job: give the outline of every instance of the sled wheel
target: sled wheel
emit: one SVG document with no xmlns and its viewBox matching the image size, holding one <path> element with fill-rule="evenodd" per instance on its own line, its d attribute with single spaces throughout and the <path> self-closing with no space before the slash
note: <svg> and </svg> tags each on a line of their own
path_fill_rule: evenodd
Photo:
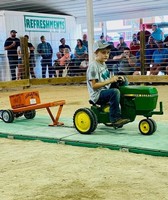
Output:
<svg viewBox="0 0 168 200">
<path fill-rule="evenodd" d="M 139 124 L 139 129 L 141 133 L 141 134 L 145 135 L 149 135 L 153 134 L 154 130 L 154 126 L 151 120 L 147 119 L 144 119 L 140 121 Z"/>
<path fill-rule="evenodd" d="M 27 119 L 33 119 L 36 115 L 36 111 L 35 110 L 32 110 L 24 112 L 24 117 Z"/>
<path fill-rule="evenodd" d="M 23 112 L 17 112 L 19 113 L 14 113 L 14 117 L 17 118 L 18 118 L 22 116 L 23 116 Z"/>
<path fill-rule="evenodd" d="M 12 111 L 10 110 L 3 110 L 2 113 L 1 118 L 2 116 L 2 120 L 6 123 L 12 123 L 14 119 L 14 115 Z"/>
<path fill-rule="evenodd" d="M 83 108 L 76 110 L 73 117 L 73 121 L 74 125 L 78 132 L 80 132 L 82 134 L 90 134 L 95 130 L 97 122 L 94 117 L 92 112 L 86 108 Z"/>
<path fill-rule="evenodd" d="M 153 134 L 157 129 L 157 125 L 155 121 L 156 120 L 154 120 L 151 118 L 147 119 L 150 120 L 153 124 Z"/>
</svg>

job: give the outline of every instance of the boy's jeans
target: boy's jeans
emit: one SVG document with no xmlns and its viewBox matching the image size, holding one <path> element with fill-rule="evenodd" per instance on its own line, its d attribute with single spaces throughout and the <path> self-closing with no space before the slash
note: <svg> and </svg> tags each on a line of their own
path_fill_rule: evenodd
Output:
<svg viewBox="0 0 168 200">
<path fill-rule="evenodd" d="M 121 118 L 120 101 L 120 93 L 119 89 L 115 88 L 111 88 L 109 89 L 105 89 L 100 92 L 100 95 L 98 101 L 96 103 L 100 105 L 104 105 L 108 103 L 110 104 L 110 121 L 113 122 L 117 121 L 120 117 Z M 125 79 L 125 83 L 124 81 L 122 85 L 128 85 L 128 82 L 126 78 L 124 77 Z"/>
</svg>

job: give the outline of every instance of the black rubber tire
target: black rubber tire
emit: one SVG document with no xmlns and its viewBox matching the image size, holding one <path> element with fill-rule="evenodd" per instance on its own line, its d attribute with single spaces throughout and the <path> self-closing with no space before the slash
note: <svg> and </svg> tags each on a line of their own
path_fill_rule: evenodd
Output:
<svg viewBox="0 0 168 200">
<path fill-rule="evenodd" d="M 156 120 L 154 120 L 151 118 L 147 119 L 150 120 L 153 124 L 153 134 L 157 129 L 157 125 L 155 121 Z"/>
<path fill-rule="evenodd" d="M 91 114 L 93 116 L 94 120 L 93 122 L 94 122 L 91 132 L 94 132 L 97 127 L 98 123 L 98 120 L 96 115 L 91 109 L 87 108 L 86 108 Z"/>
<path fill-rule="evenodd" d="M 17 118 L 18 118 L 22 116 L 23 116 L 23 112 L 17 112 L 19 113 L 14 113 L 14 117 Z"/>
<path fill-rule="evenodd" d="M 29 111 L 25 111 L 24 113 L 24 117 L 27 119 L 33 119 L 36 115 L 36 111 L 35 110 L 31 110 Z"/>
<path fill-rule="evenodd" d="M 96 127 L 97 121 L 96 123 L 95 118 L 92 112 L 86 108 L 81 108 L 77 110 L 76 110 L 73 117 L 73 122 L 74 126 L 79 133 L 84 134 L 91 134 Z"/>
<path fill-rule="evenodd" d="M 14 115 L 12 111 L 10 110 L 3 110 L 2 113 L 1 118 L 2 116 L 2 120 L 6 123 L 12 123 L 14 120 Z"/>
</svg>

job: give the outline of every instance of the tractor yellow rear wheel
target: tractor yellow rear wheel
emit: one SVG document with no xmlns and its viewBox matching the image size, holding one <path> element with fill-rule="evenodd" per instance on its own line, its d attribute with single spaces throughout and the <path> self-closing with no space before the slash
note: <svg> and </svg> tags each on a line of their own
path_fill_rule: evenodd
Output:
<svg viewBox="0 0 168 200">
<path fill-rule="evenodd" d="M 84 134 L 90 134 L 96 129 L 97 125 L 97 119 L 91 110 L 87 108 L 79 108 L 81 109 L 76 110 L 73 117 L 73 122 L 76 129 L 79 133 Z"/>
</svg>

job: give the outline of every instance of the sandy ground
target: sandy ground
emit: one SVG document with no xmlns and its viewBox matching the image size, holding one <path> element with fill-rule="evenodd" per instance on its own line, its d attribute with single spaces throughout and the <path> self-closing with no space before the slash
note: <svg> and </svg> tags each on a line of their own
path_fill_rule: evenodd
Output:
<svg viewBox="0 0 168 200">
<path fill-rule="evenodd" d="M 163 157 L 158 157 L 121 152 L 98 148 L 94 149 L 75 147 L 56 144 L 45 143 L 38 141 L 21 141 L 5 139 L 0 138 L 0 200 L 168 200 L 168 159 Z M 80 85 L 76 86 L 73 85 L 69 86 L 48 86 L 32 87 L 28 90 L 39 90 L 42 102 L 47 102 L 64 99 L 66 100 L 66 104 L 63 109 L 62 116 L 72 117 L 76 109 L 89 106 L 88 101 L 88 93 L 85 85 Z M 164 107 L 164 115 L 160 116 L 153 116 L 154 120 L 168 121 L 168 100 L 167 96 L 168 86 L 164 86 L 156 86 L 159 93 L 159 101 L 163 101 Z M 23 92 L 19 89 L 12 89 L 8 91 L 1 91 L 0 99 L 1 107 L 9 109 L 10 105 L 8 98 L 9 95 Z M 45 114 L 44 110 L 38 110 L 39 114 Z"/>
</svg>

